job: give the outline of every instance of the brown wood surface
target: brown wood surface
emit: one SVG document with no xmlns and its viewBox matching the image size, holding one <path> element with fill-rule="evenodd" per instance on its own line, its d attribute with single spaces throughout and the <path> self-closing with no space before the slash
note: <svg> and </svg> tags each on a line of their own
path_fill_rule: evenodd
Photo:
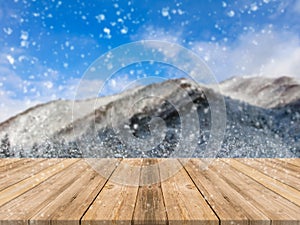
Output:
<svg viewBox="0 0 300 225">
<path fill-rule="evenodd" d="M 161 183 L 163 192 L 166 210 L 168 217 L 169 223 L 170 225 L 174 224 L 178 225 L 182 224 L 182 221 L 187 221 L 186 224 L 196 224 L 201 225 L 208 224 L 215 225 L 219 224 L 218 218 L 207 203 L 204 198 L 199 192 L 194 184 L 191 180 L 187 172 L 182 167 L 177 173 Z M 160 171 L 166 171 L 164 172 L 173 171 L 173 167 L 180 167 L 180 163 L 175 159 L 171 160 L 169 159 L 170 163 L 162 167 L 160 167 Z"/>
<path fill-rule="evenodd" d="M 83 225 L 106 224 L 126 224 L 130 225 L 133 217 L 138 189 L 138 186 L 125 185 L 128 183 L 133 184 L 135 179 L 138 185 L 139 178 L 140 174 L 140 168 L 137 172 L 136 167 L 141 167 L 142 163 L 142 159 L 124 159 L 113 173 L 111 178 L 104 187 L 95 200 L 91 205 L 89 209 L 84 216 L 81 221 Z M 119 179 L 121 183 L 116 183 Z M 133 170 L 130 169 L 132 164 Z"/>
<path fill-rule="evenodd" d="M 161 224 L 167 224 L 167 217 L 164 202 L 163 195 L 160 183 L 157 183 L 160 179 L 159 169 L 158 164 L 158 160 L 154 159 L 143 159 L 140 177 L 140 184 L 137 197 L 136 202 L 134 213 L 133 222 L 135 224 L 154 224 L 152 225 Z"/>
<path fill-rule="evenodd" d="M 230 161 L 226 161 L 233 167 L 239 171 L 250 177 L 256 181 L 260 183 L 267 188 L 284 197 L 290 201 L 300 206 L 300 191 L 294 188 L 267 175 L 266 175 L 258 170 L 251 167 L 242 163 L 240 160 L 232 159 Z"/>
<path fill-rule="evenodd" d="M 300 159 L 170 159 L 0 159 L 0 225 L 13 225 L 17 224 L 44 225 L 81 224 L 85 225 L 102 224 L 189 224 L 252 225 L 300 225 Z"/>
<path fill-rule="evenodd" d="M 82 216 L 94 200 L 97 195 L 101 190 L 106 183 L 107 179 L 101 176 L 94 170 L 90 167 L 83 167 L 86 168 L 75 181 L 58 195 L 55 199 L 36 214 L 30 219 L 30 224 L 50 224 L 50 220 L 52 224 L 78 224 Z M 107 170 L 109 170 L 111 175 L 117 165 L 113 162 L 107 163 L 107 160 L 100 160 L 98 167 L 106 166 Z"/>
<path fill-rule="evenodd" d="M 217 163 L 212 165 L 210 169 L 217 171 L 221 178 L 225 180 L 228 183 L 243 196 L 246 200 L 252 204 L 266 215 L 272 221 L 272 225 L 290 225 L 299 224 L 300 220 L 300 208 L 295 204 L 279 194 L 280 193 L 275 191 L 263 185 L 268 183 L 262 179 L 257 179 L 261 172 L 256 171 L 251 168 L 250 167 L 248 172 L 244 167 L 240 168 L 236 165 L 236 159 L 224 159 L 225 164 L 221 164 Z M 244 166 L 244 164 L 239 164 L 240 166 Z M 242 171 L 246 172 L 245 175 Z M 270 176 L 269 179 L 273 179 Z M 269 186 L 273 187 L 273 184 Z"/>
<path fill-rule="evenodd" d="M 0 174 L 0 190 L 2 190 L 6 188 L 38 173 L 48 167 L 58 163 L 62 161 L 63 160 L 53 159 L 35 159 L 37 160 L 32 160 L 25 163 L 20 166 L 10 169 Z"/>
<path fill-rule="evenodd" d="M 0 164 L 2 164 L 2 166 L 0 166 L 0 173 L 6 172 L 11 170 L 15 168 L 19 169 L 28 164 L 33 163 L 35 163 L 33 162 L 39 159 L 34 160 L 30 159 L 11 159 L 11 161 L 3 159 L 6 160 Z M 3 160 L 2 158 L 1 161 Z"/>
<path fill-rule="evenodd" d="M 0 168 L 4 167 L 10 164 L 13 164 L 14 162 L 14 165 L 17 161 L 21 161 L 21 159 L 19 158 L 4 158 L 0 160 Z M 22 160 L 24 160 L 23 158 Z"/>
<path fill-rule="evenodd" d="M 252 167 L 257 170 L 268 176 L 271 176 L 272 178 L 277 180 L 299 190 L 300 190 L 300 173 L 286 168 L 290 166 L 285 162 L 279 161 L 274 161 L 271 159 L 256 159 L 252 160 L 242 159 L 241 162 Z"/>
<path fill-rule="evenodd" d="M 201 168 L 205 162 L 198 160 L 190 160 L 185 166 L 186 170 L 194 181 L 199 190 L 220 219 L 222 225 L 239 224 L 241 225 L 246 224 L 251 220 L 251 224 L 264 225 L 270 224 L 270 219 L 264 214 L 260 211 L 252 204 L 245 199 L 240 193 L 219 177 L 218 172 L 209 168 L 206 170 L 201 170 Z"/>
</svg>

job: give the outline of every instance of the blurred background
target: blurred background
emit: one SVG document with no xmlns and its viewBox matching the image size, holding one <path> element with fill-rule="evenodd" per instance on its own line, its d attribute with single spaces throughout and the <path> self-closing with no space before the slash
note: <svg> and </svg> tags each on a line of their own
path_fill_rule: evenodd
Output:
<svg viewBox="0 0 300 225">
<path fill-rule="evenodd" d="M 29 0 L 0 0 L 0 122 L 34 105 L 56 99 L 73 99 L 80 80 L 88 66 L 100 56 L 109 50 L 123 44 L 144 39 L 164 40 L 177 43 L 195 52 L 205 61 L 215 74 L 218 81 L 222 81 L 233 76 L 239 76 L 250 75 L 275 77 L 285 75 L 299 78 L 300 64 L 300 0 L 214 1 L 191 1 L 168 0 L 162 1 L 108 1 L 104 0 L 90 1 L 78 1 L 52 0 L 47 1 Z M 182 75 L 168 69 L 168 73 L 163 72 L 167 69 L 161 65 L 157 65 L 149 71 L 145 66 L 135 65 L 139 68 L 130 68 L 115 76 L 108 82 L 108 89 L 105 94 L 116 93 L 133 80 L 140 77 L 158 74 L 167 78 L 170 74 L 174 77 Z"/>
</svg>

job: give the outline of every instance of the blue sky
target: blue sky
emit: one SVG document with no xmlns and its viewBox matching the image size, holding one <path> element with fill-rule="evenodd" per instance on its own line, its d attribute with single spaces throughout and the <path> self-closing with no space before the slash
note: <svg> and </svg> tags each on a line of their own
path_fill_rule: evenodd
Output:
<svg viewBox="0 0 300 225">
<path fill-rule="evenodd" d="M 250 75 L 269 76 L 289 75 L 300 78 L 300 0 L 214 1 L 202 0 L 177 1 L 173 0 L 157 1 L 153 0 L 119 1 L 97 0 L 88 1 L 70 0 L 50 0 L 46 1 L 34 0 L 0 0 L 0 121 L 35 104 L 59 98 L 72 99 L 75 93 L 80 79 L 91 63 L 104 53 L 111 49 L 127 43 L 146 39 L 167 41 L 177 43 L 193 51 L 203 59 L 215 74 L 218 81 L 234 76 Z M 108 89 L 115 91 L 120 90 L 130 82 L 138 77 L 154 72 L 139 64 L 138 68 L 128 68 L 109 82 Z M 155 65 L 161 70 L 159 74 L 169 78 L 168 72 L 177 73 L 171 68 L 165 68 Z"/>
</svg>

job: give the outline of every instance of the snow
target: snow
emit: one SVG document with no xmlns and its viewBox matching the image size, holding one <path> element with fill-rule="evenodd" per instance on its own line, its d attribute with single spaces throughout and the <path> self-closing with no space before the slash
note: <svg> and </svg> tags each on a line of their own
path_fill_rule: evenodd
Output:
<svg viewBox="0 0 300 225">
<path fill-rule="evenodd" d="M 252 11 L 257 11 L 258 9 L 258 7 L 256 3 L 253 4 L 252 3 L 250 7 Z"/>
<path fill-rule="evenodd" d="M 40 15 L 40 13 L 33 13 L 34 18 L 35 17 L 39 17 Z"/>
<path fill-rule="evenodd" d="M 8 27 L 7 28 L 3 28 L 3 30 L 7 35 L 11 35 L 13 32 L 12 28 Z"/>
<path fill-rule="evenodd" d="M 234 17 L 235 15 L 235 11 L 231 10 L 226 14 L 230 17 Z"/>
<path fill-rule="evenodd" d="M 161 10 L 162 14 L 163 17 L 168 17 L 169 15 L 169 9 L 167 6 L 166 8 L 162 8 L 162 12 Z"/>
<path fill-rule="evenodd" d="M 25 31 L 21 31 L 21 35 L 20 37 L 21 41 L 20 43 L 21 47 L 25 47 L 28 48 L 29 46 L 28 37 L 29 39 L 29 33 Z"/>
<path fill-rule="evenodd" d="M 2 82 L 2 89 L 11 89 L 5 92 L 1 90 L 2 95 L 12 96 L 16 98 L 23 95 L 19 100 L 24 102 L 29 101 L 34 102 L 37 97 L 40 103 L 55 97 L 54 93 L 56 90 L 58 97 L 66 97 L 58 92 L 67 89 L 68 80 L 79 79 L 83 72 L 96 57 L 108 49 L 115 47 L 113 43 L 123 43 L 149 37 L 146 27 L 151 26 L 154 31 L 150 38 L 171 40 L 190 48 L 198 44 L 205 47 L 200 48 L 205 61 L 214 66 L 222 64 L 222 56 L 231 56 L 246 63 L 244 64 L 235 63 L 231 68 L 237 67 L 239 72 L 248 73 L 247 62 L 247 57 L 238 57 L 239 53 L 247 56 L 247 51 L 243 52 L 238 49 L 231 54 L 231 48 L 244 45 L 238 42 L 243 36 L 239 33 L 244 33 L 248 35 L 260 33 L 259 27 L 263 27 L 262 33 L 273 33 L 276 40 L 275 32 L 282 25 L 270 24 L 268 18 L 274 23 L 280 19 L 281 13 L 290 11 L 285 15 L 294 15 L 294 11 L 286 4 L 276 3 L 269 0 L 246 2 L 238 2 L 222 1 L 215 3 L 217 9 L 205 8 L 205 15 L 201 15 L 202 10 L 189 10 L 190 3 L 177 1 L 170 4 L 163 2 L 153 5 L 153 9 L 149 10 L 149 14 L 138 14 L 145 11 L 135 2 L 130 1 L 126 2 L 114 1 L 105 4 L 106 8 L 96 7 L 89 11 L 92 2 L 78 1 L 74 4 L 63 1 L 54 0 L 49 4 L 41 4 L 46 7 L 38 7 L 38 1 L 14 1 L 19 3 L 12 6 L 4 4 L 5 8 L 13 7 L 2 15 L 5 23 L 2 27 L 3 46 L 1 56 L 2 61 L 0 67 L 4 70 L 3 74 L 8 74 L 8 82 Z M 241 82 L 237 81 L 240 85 L 244 82 L 248 82 L 250 89 L 239 90 L 231 83 L 221 84 L 221 93 L 234 100 L 246 101 L 252 105 L 269 109 L 276 105 L 285 103 L 296 99 L 298 95 L 292 87 L 288 94 L 280 99 L 281 103 L 272 96 L 283 93 L 275 90 L 277 86 L 273 84 L 254 99 L 250 90 L 258 91 L 250 80 Z M 294 38 L 288 23 L 284 30 L 291 40 L 280 36 L 277 38 L 284 41 L 277 46 L 284 46 L 271 55 L 269 60 L 271 67 L 281 63 L 276 56 L 283 58 L 287 55 L 296 56 L 298 37 Z M 206 22 L 213 30 L 204 32 L 193 31 L 195 21 L 200 20 L 207 15 L 212 18 Z M 250 45 L 249 50 L 263 49 L 264 45 L 260 37 L 246 39 Z M 230 23 L 235 19 L 241 19 L 242 23 L 232 27 Z M 237 74 L 225 68 L 221 75 Z M 263 26 L 255 25 L 255 18 L 261 18 Z M 69 13 L 67 20 L 61 20 L 60 14 Z M 209 115 L 209 110 L 206 106 L 202 113 Z M 112 80 L 110 85 L 116 89 L 116 81 Z M 140 78 L 147 76 L 142 72 L 137 72 Z M 252 123 L 256 127 L 262 126 L 262 122 Z M 48 67 L 55 67 L 55 72 L 48 71 Z M 213 47 L 214 43 L 218 47 L 215 55 Z M 153 70 L 153 74 L 159 75 L 161 71 Z M 283 74 L 285 66 L 281 66 L 282 70 L 277 73 Z M 76 21 L 76 24 L 70 24 L 68 19 Z M 165 27 L 166 18 L 171 26 Z M 76 30 L 78 22 L 78 27 L 84 27 L 81 31 Z M 107 69 L 112 69 L 113 65 L 109 63 Z M 263 88 L 260 81 L 256 87 Z M 199 39 L 208 40 L 199 43 Z M 245 118 L 240 118 L 243 122 L 248 120 Z M 265 98 L 274 99 L 266 102 Z M 287 60 L 292 63 L 298 60 Z M 237 39 L 237 44 L 231 41 Z M 281 49 L 291 49 L 287 52 Z M 240 126 L 234 124 L 231 128 Z M 287 86 L 280 86 L 283 90 Z M 268 66 L 266 62 L 262 66 Z M 287 68 L 287 74 L 291 74 Z M 246 17 L 242 18 L 244 12 Z M 96 69 L 91 67 L 91 71 Z M 297 114 L 293 115 L 297 119 Z"/>
<path fill-rule="evenodd" d="M 14 64 L 15 60 L 11 55 L 7 55 L 7 57 L 6 57 L 9 63 L 12 65 Z"/>
<path fill-rule="evenodd" d="M 18 116 L 14 119 L 7 122 L 5 126 L 0 124 L 0 138 L 7 132 L 12 145 L 19 144 L 27 145 L 38 142 L 42 149 L 46 149 L 49 144 L 55 149 L 66 148 L 74 142 L 74 133 L 78 146 L 82 151 L 83 156 L 110 157 L 168 157 L 173 154 L 182 134 L 181 120 L 182 116 L 191 119 L 188 105 L 185 113 L 180 115 L 176 114 L 172 105 L 168 104 L 165 100 L 170 98 L 179 103 L 183 100 L 173 82 L 184 87 L 197 106 L 190 109 L 198 112 L 201 130 L 191 132 L 184 140 L 187 149 L 192 149 L 191 142 L 196 141 L 197 145 L 196 151 L 192 153 L 183 151 L 182 154 L 193 154 L 193 157 L 206 157 L 210 156 L 217 157 L 294 157 L 300 154 L 299 137 L 300 112 L 297 106 L 270 108 L 257 107 L 241 101 L 226 97 L 225 99 L 227 111 L 227 123 L 224 141 L 220 150 L 216 152 L 210 152 L 206 147 L 210 138 L 210 122 L 211 112 L 203 91 L 213 87 L 199 86 L 188 80 L 180 79 L 128 90 L 120 94 L 107 97 L 79 101 L 75 102 L 74 114 L 72 114 L 72 101 L 56 101 L 32 109 L 25 114 Z M 164 137 L 162 142 L 158 142 L 148 150 L 140 148 L 140 140 L 151 138 L 151 135 Z M 162 118 L 166 125 L 166 129 L 153 129 L 154 133 L 150 133 L 148 123 L 152 116 Z M 234 93 L 238 79 L 231 79 L 221 85 L 221 91 L 227 90 L 227 93 Z M 131 139 L 130 146 L 123 138 L 122 133 L 118 132 L 120 127 L 131 132 L 136 137 Z M 286 85 L 293 84 L 291 79 L 284 78 L 269 80 L 275 85 Z M 253 91 L 253 85 L 261 78 L 243 78 L 242 82 Z M 154 92 L 160 92 L 160 98 L 141 98 Z M 266 106 L 275 103 L 266 94 L 263 102 Z M 54 137 L 58 134 L 60 144 L 51 145 L 51 141 L 56 143 Z M 119 126 L 111 127 L 111 120 Z M 287 90 L 286 95 L 291 95 L 294 93 Z M 55 152 L 49 153 L 48 157 L 52 157 Z M 71 125 L 73 115 L 75 122 Z M 250 92 L 243 88 L 246 94 Z M 286 98 L 292 102 L 292 98 Z M 192 125 L 196 121 L 190 121 Z M 61 143 L 65 139 L 65 144 Z M 95 109 L 97 109 L 95 118 Z"/>
<path fill-rule="evenodd" d="M 272 78 L 264 77 L 245 77 L 236 77 L 232 79 L 222 82 L 219 86 L 220 90 L 223 95 L 249 103 L 253 105 L 261 107 L 268 108 L 276 107 L 280 105 L 284 102 L 286 104 L 295 101 L 299 98 L 300 94 L 300 86 L 299 81 L 293 78 L 287 77 Z M 280 96 L 280 98 L 274 98 L 274 96 Z M 253 93 L 256 93 L 254 98 Z"/>
<path fill-rule="evenodd" d="M 109 40 L 111 37 L 111 33 L 110 35 L 111 31 L 109 28 L 105 27 L 103 30 L 103 31 L 106 35 L 106 36 Z"/>
<path fill-rule="evenodd" d="M 123 27 L 121 30 L 122 35 L 123 34 L 127 34 L 128 32 L 128 28 L 127 27 Z"/>
<path fill-rule="evenodd" d="M 97 19 L 98 23 L 100 23 L 105 20 L 105 15 L 104 14 L 100 14 L 95 17 Z"/>
<path fill-rule="evenodd" d="M 177 10 L 177 11 L 179 15 L 183 15 L 184 13 L 184 11 L 180 9 Z"/>
<path fill-rule="evenodd" d="M 44 82 L 44 86 L 49 89 L 53 88 L 53 83 L 49 81 L 48 82 Z"/>
<path fill-rule="evenodd" d="M 20 39 L 25 41 L 28 40 L 29 35 L 28 32 L 24 31 L 21 31 L 21 34 Z"/>
</svg>

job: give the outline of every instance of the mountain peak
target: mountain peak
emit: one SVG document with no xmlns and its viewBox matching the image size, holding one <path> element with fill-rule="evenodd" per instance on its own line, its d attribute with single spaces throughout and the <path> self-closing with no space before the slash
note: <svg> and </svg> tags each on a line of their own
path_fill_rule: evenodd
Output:
<svg viewBox="0 0 300 225">
<path fill-rule="evenodd" d="M 24 148 L 29 152 L 38 145 L 42 151 L 48 151 L 50 143 L 62 143 L 54 149 L 65 149 L 68 142 L 70 148 L 74 148 L 74 142 L 79 141 L 87 151 L 101 152 L 103 157 L 112 157 L 116 156 L 127 157 L 165 157 L 171 155 L 177 145 L 181 130 L 181 115 L 191 119 L 190 115 L 193 110 L 198 114 L 199 124 L 199 131 L 193 131 L 192 137 L 186 140 L 186 146 L 190 146 L 192 141 L 196 141 L 198 145 L 194 156 L 204 158 L 211 149 L 206 149 L 207 141 L 210 137 L 211 121 L 211 109 L 206 95 L 215 95 L 219 91 L 224 95 L 227 113 L 226 130 L 222 147 L 216 156 L 221 157 L 291 157 L 300 153 L 300 110 L 299 106 L 300 98 L 300 85 L 295 79 L 287 77 L 274 78 L 256 77 L 235 77 L 219 84 L 219 89 L 214 86 L 202 84 L 198 85 L 194 81 L 183 78 L 156 83 L 133 89 L 111 96 L 76 101 L 60 100 L 36 106 L 25 111 L 0 124 L 0 138 L 9 137 L 10 143 L 15 149 Z M 134 142 L 148 143 L 146 138 L 152 135 L 149 126 L 152 117 L 161 118 L 167 126 L 167 131 L 162 142 L 148 152 L 142 152 L 123 143 L 118 137 L 119 133 L 112 127 L 112 123 L 119 127 L 130 130 L 137 138 Z M 183 114 L 179 114 L 177 106 L 185 110 Z M 188 123 L 192 128 L 192 124 L 196 124 L 194 120 Z M 185 96 L 189 97 L 190 103 L 185 100 Z M 42 158 L 49 155 L 41 153 Z M 156 132 L 163 132 L 159 128 Z"/>
<path fill-rule="evenodd" d="M 239 100 L 249 103 L 253 105 L 265 108 L 272 108 L 286 105 L 300 98 L 300 84 L 295 78 L 284 76 L 276 78 L 264 77 L 247 76 L 245 77 L 234 77 L 223 82 L 221 82 L 219 86 L 221 94 Z"/>
</svg>

